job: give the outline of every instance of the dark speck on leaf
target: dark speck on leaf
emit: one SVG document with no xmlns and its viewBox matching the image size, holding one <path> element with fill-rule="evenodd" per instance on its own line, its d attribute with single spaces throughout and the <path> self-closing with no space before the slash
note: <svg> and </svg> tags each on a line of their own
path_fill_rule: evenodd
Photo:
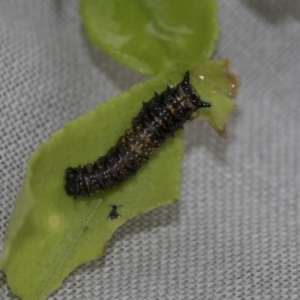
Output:
<svg viewBox="0 0 300 300">
<path fill-rule="evenodd" d="M 117 213 L 118 208 L 123 207 L 123 205 L 110 205 L 109 208 L 110 206 L 111 210 L 108 216 L 108 218 L 110 218 L 112 220 L 117 218 L 121 216 L 118 212 Z"/>
</svg>

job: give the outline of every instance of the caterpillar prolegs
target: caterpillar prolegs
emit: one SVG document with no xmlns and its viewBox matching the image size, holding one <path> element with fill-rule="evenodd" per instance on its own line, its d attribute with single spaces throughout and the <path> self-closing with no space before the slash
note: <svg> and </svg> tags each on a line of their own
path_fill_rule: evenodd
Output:
<svg viewBox="0 0 300 300">
<path fill-rule="evenodd" d="M 115 146 L 110 149 L 105 156 L 101 157 L 94 162 L 84 165 L 80 165 L 76 168 L 68 167 L 65 172 L 65 189 L 67 194 L 75 198 L 80 195 L 86 196 L 110 189 L 118 185 L 132 176 L 148 161 L 150 157 L 164 142 L 169 136 L 173 136 L 176 131 L 183 128 L 183 124 L 192 118 L 197 110 L 204 107 L 208 108 L 212 106 L 209 103 L 202 101 L 190 82 L 190 74 L 186 71 L 183 81 L 174 87 L 169 87 L 160 94 L 155 93 L 154 97 L 147 102 L 144 102 L 141 111 L 132 119 L 132 123 L 128 128 L 123 136 L 119 138 Z"/>
</svg>

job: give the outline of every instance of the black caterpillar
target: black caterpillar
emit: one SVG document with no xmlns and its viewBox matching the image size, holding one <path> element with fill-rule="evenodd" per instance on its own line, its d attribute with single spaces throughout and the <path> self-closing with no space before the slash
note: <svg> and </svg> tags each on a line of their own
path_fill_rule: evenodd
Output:
<svg viewBox="0 0 300 300">
<path fill-rule="evenodd" d="M 169 136 L 173 136 L 177 130 L 183 128 L 183 124 L 187 121 L 192 119 L 198 109 L 204 107 L 211 108 L 211 104 L 202 101 L 191 84 L 189 78 L 189 72 L 186 72 L 183 81 L 174 87 L 167 86 L 167 89 L 160 94 L 155 93 L 154 97 L 148 102 L 144 102 L 141 110 L 133 119 L 131 125 L 126 131 L 124 135 L 120 137 L 115 146 L 110 149 L 106 155 L 101 157 L 95 162 L 84 165 L 80 165 L 76 168 L 67 168 L 65 172 L 65 189 L 67 194 L 75 198 L 80 195 L 86 196 L 110 189 L 116 186 L 130 177 L 147 162 L 150 157 L 164 142 Z"/>
</svg>

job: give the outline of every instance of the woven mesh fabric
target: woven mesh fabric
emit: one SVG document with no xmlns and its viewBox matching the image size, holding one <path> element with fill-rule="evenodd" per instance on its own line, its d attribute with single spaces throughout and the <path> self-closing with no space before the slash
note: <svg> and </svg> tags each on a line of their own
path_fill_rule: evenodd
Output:
<svg viewBox="0 0 300 300">
<path fill-rule="evenodd" d="M 256 299 L 300 299 L 300 133 L 300 104 L 300 2 L 293 0 L 233 0 L 220 2 L 221 36 L 216 55 L 231 58 L 233 71 L 241 75 L 243 84 L 237 99 L 239 108 L 229 120 L 229 139 L 223 141 L 205 124 L 195 121 L 185 127 L 185 153 L 181 203 L 160 208 L 135 218 L 119 228 L 110 241 L 104 258 L 85 264 L 74 271 L 50 298 L 54 300 L 71 299 L 213 299 Z M 47 139 L 68 120 L 80 115 L 99 103 L 141 81 L 144 77 L 116 63 L 105 54 L 91 47 L 85 38 L 78 12 L 78 1 L 9 0 L 0 2 L 0 214 L 0 251 L 3 247 L 8 220 L 25 172 L 27 160 L 40 143 Z M 8 289 L 4 273 L 0 271 L 0 300 L 17 299 Z"/>
</svg>

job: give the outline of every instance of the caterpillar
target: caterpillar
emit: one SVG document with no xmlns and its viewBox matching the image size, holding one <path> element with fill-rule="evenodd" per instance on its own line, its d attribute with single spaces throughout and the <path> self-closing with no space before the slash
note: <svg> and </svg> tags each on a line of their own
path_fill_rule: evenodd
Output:
<svg viewBox="0 0 300 300">
<path fill-rule="evenodd" d="M 183 124 L 193 118 L 198 109 L 211 107 L 211 103 L 203 102 L 190 82 L 190 75 L 187 70 L 182 81 L 174 87 L 167 86 L 167 89 L 160 94 L 155 93 L 153 97 L 147 102 L 143 102 L 143 106 L 140 112 L 132 119 L 132 123 L 127 129 L 124 135 L 119 138 L 115 146 L 110 149 L 105 156 L 98 158 L 95 162 L 84 165 L 80 165 L 75 168 L 70 167 L 65 170 L 65 190 L 67 195 L 75 197 L 80 196 L 89 196 L 113 188 L 126 180 L 136 173 L 149 159 L 152 154 L 161 146 L 168 137 L 173 136 L 176 131 L 183 128 Z"/>
</svg>

